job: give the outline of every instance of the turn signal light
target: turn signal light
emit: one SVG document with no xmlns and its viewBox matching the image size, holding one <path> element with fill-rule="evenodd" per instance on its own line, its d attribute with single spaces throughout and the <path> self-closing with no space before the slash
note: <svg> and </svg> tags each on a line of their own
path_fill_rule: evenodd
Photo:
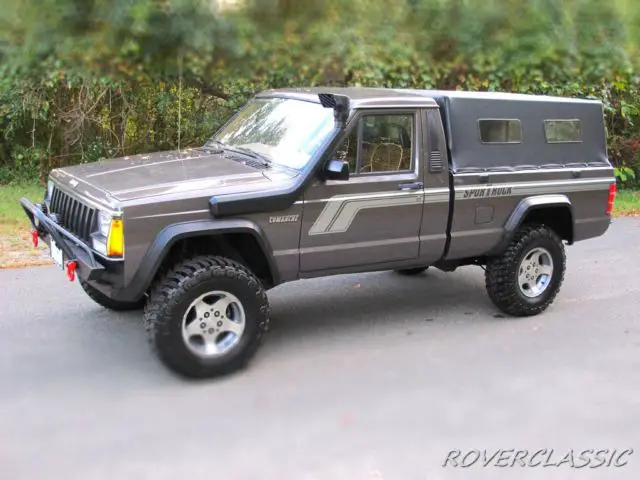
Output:
<svg viewBox="0 0 640 480">
<path fill-rule="evenodd" d="M 615 201 L 617 189 L 616 188 L 616 184 L 612 183 L 609 188 L 608 202 L 607 205 L 606 214 L 609 215 L 612 213 Z"/>
<path fill-rule="evenodd" d="M 107 245 L 106 250 L 107 256 L 112 257 L 122 257 L 124 254 L 124 244 L 123 219 L 114 219 L 111 221 L 111 225 L 107 241 Z"/>
</svg>

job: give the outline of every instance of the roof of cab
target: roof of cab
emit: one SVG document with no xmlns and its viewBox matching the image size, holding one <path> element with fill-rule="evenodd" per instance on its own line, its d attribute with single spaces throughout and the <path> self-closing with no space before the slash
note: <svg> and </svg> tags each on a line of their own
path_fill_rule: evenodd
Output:
<svg viewBox="0 0 640 480">
<path fill-rule="evenodd" d="M 313 87 L 311 88 L 285 88 L 265 90 L 257 95 L 259 97 L 282 97 L 320 103 L 318 94 L 333 94 L 346 96 L 353 108 L 391 107 L 396 106 L 407 107 L 407 106 L 430 107 L 438 107 L 434 99 L 408 91 L 383 88 L 357 87 Z"/>
<path fill-rule="evenodd" d="M 436 107 L 444 99 L 497 100 L 528 102 L 602 104 L 601 100 L 505 92 L 480 92 L 449 90 L 403 89 L 363 87 L 313 87 L 311 88 L 288 88 L 272 89 L 261 92 L 258 96 L 279 97 L 292 98 L 319 103 L 318 94 L 323 93 L 342 95 L 348 97 L 352 107 L 357 108 L 398 105 L 404 106 Z"/>
</svg>

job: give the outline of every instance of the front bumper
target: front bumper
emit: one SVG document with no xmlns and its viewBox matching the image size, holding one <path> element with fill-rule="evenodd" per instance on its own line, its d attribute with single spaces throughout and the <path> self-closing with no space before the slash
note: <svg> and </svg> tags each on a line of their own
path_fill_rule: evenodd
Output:
<svg viewBox="0 0 640 480">
<path fill-rule="evenodd" d="M 51 248 L 51 238 L 63 254 L 64 263 L 63 267 L 75 261 L 75 272 L 83 279 L 89 281 L 102 281 L 109 274 L 105 264 L 100 262 L 92 250 L 84 242 L 55 222 L 45 213 L 41 204 L 35 205 L 23 196 L 20 201 L 21 205 L 33 227 L 35 234 Z"/>
</svg>

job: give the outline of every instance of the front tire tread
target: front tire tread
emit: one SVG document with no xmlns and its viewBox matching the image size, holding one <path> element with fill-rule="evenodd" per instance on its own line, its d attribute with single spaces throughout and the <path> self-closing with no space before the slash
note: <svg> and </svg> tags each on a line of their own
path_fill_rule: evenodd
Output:
<svg viewBox="0 0 640 480">
<path fill-rule="evenodd" d="M 259 279 L 245 266 L 232 260 L 217 256 L 205 255 L 186 260 L 176 265 L 153 285 L 144 311 L 145 325 L 148 340 L 154 352 L 166 366 L 185 377 L 204 378 L 228 374 L 244 368 L 263 342 L 264 335 L 269 331 L 269 306 L 266 293 Z M 187 352 L 181 338 L 176 338 L 176 321 L 181 324 L 182 316 L 177 307 L 185 298 L 192 299 L 191 291 L 205 282 L 224 282 L 242 290 L 248 298 L 255 300 L 253 312 L 256 318 L 252 321 L 248 312 L 245 319 L 248 331 L 252 322 L 256 322 L 252 332 L 245 331 L 245 335 L 250 335 L 247 341 L 235 346 L 232 352 L 210 361 L 198 358 Z M 243 305 L 247 311 L 252 305 Z M 180 317 L 177 321 L 175 315 Z"/>
</svg>

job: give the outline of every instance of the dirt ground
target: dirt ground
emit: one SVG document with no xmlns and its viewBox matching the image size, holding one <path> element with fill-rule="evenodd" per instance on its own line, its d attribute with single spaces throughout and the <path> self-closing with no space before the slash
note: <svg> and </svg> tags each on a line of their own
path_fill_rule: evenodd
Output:
<svg viewBox="0 0 640 480">
<path fill-rule="evenodd" d="M 30 231 L 27 227 L 20 227 L 9 231 L 4 231 L 0 232 L 0 269 L 14 268 L 30 266 L 47 265 L 51 265 L 53 262 L 49 255 L 49 250 L 47 246 L 44 242 L 40 242 L 38 247 L 34 247 L 32 243 Z"/>
</svg>

